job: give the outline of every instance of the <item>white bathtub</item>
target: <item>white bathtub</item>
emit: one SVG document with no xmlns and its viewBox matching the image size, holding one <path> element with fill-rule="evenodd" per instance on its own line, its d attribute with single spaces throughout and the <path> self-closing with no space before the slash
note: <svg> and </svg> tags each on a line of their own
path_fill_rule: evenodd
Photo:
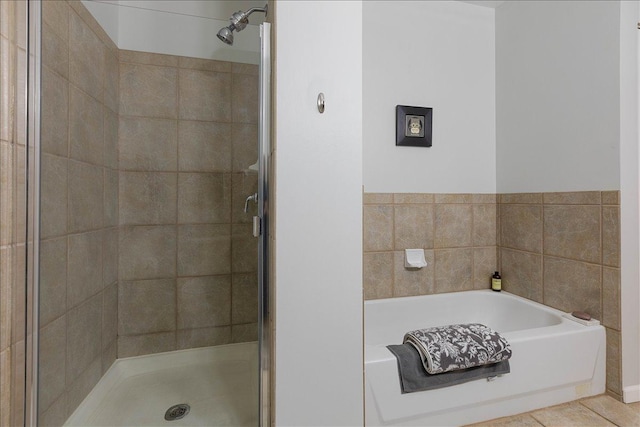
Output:
<svg viewBox="0 0 640 427">
<path fill-rule="evenodd" d="M 586 326 L 562 317 L 562 312 L 505 292 L 497 293 L 490 290 L 483 290 L 424 296 L 365 301 L 365 406 L 366 426 L 400 425 L 405 426 L 438 426 L 461 425 L 511 415 L 584 397 L 603 393 L 605 389 L 605 329 L 601 326 Z M 385 346 L 391 344 L 401 344 L 405 332 L 419 328 L 471 322 L 484 324 L 501 333 L 510 343 L 513 353 L 510 363 L 512 372 L 492 381 L 480 380 L 436 390 L 401 394 L 396 359 Z"/>
</svg>

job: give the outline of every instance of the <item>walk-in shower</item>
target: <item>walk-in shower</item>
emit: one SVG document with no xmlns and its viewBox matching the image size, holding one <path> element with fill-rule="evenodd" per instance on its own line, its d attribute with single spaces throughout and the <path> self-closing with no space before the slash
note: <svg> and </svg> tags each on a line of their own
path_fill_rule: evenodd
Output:
<svg viewBox="0 0 640 427">
<path fill-rule="evenodd" d="M 233 13 L 229 20 L 230 20 L 230 25 L 219 30 L 217 36 L 220 40 L 229 45 L 233 45 L 234 40 L 233 31 L 242 31 L 249 23 L 248 19 L 251 14 L 255 12 L 260 12 L 267 13 L 267 4 L 262 8 L 252 8 L 244 12 L 240 11 Z"/>
<path fill-rule="evenodd" d="M 270 23 L 260 24 L 260 42 L 244 40 L 243 47 L 226 48 L 212 36 L 212 20 L 230 15 L 225 1 L 211 1 L 206 12 L 194 6 L 193 14 L 169 12 L 191 5 L 150 5 L 148 9 L 105 4 L 123 22 L 146 22 L 144 42 L 129 50 L 116 45 L 92 3 L 60 0 L 28 3 L 42 9 L 42 18 L 31 37 L 42 42 L 41 60 L 42 82 L 32 87 L 41 99 L 39 158 L 40 205 L 36 214 L 40 229 L 37 264 L 40 274 L 34 286 L 34 327 L 36 391 L 30 403 L 34 414 L 31 425 L 133 426 L 160 425 L 170 420 L 172 425 L 269 426 L 269 362 L 267 237 L 269 232 L 267 219 L 269 146 Z M 267 11 L 266 5 L 234 14 L 227 29 L 233 42 L 232 32 L 246 29 L 251 13 Z M 170 46 L 152 45 L 169 28 L 175 29 L 174 38 L 183 40 Z M 189 43 L 188 37 L 195 37 L 204 43 Z M 254 202 L 245 207 L 245 200 L 252 195 Z"/>
</svg>

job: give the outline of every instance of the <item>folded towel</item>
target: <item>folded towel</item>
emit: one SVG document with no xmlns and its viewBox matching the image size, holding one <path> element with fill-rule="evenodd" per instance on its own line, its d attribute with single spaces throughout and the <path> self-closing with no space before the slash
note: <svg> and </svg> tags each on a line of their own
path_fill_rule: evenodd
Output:
<svg viewBox="0 0 640 427">
<path fill-rule="evenodd" d="M 386 347 L 397 357 L 401 390 L 403 394 L 413 392 L 431 390 L 461 384 L 474 380 L 499 376 L 510 372 L 510 366 L 508 360 L 489 365 L 485 365 L 433 375 L 428 373 L 423 369 L 421 357 L 419 353 L 412 344 L 404 344 L 402 345 L 390 345 Z"/>
<path fill-rule="evenodd" d="M 405 334 L 404 343 L 410 343 L 418 350 L 424 367 L 428 373 L 433 374 L 441 373 L 459 369 L 463 369 L 500 362 L 511 358 L 511 350 L 508 341 L 487 326 L 480 324 L 458 324 L 446 326 L 429 328 L 412 331 Z"/>
</svg>

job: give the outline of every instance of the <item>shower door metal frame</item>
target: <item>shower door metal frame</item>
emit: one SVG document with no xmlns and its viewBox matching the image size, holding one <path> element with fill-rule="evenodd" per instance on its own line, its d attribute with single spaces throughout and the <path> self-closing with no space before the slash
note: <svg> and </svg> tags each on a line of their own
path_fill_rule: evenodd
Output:
<svg viewBox="0 0 640 427">
<path fill-rule="evenodd" d="M 261 427 L 271 426 L 271 406 L 270 396 L 271 380 L 271 336 L 269 278 L 269 235 L 270 231 L 269 224 L 270 219 L 269 202 L 269 197 L 271 145 L 270 137 L 271 107 L 271 24 L 267 22 L 260 25 L 260 55 L 259 78 L 259 101 L 258 180 L 258 216 L 260 220 L 260 226 L 258 256 L 258 292 L 259 374 L 259 423 Z"/>
</svg>

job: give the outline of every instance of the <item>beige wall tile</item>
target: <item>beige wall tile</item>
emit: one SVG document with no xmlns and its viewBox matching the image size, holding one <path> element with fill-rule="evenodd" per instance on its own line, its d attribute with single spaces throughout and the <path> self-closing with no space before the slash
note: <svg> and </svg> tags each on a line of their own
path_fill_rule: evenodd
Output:
<svg viewBox="0 0 640 427">
<path fill-rule="evenodd" d="M 498 270 L 497 255 L 497 249 L 495 245 L 490 247 L 478 248 L 473 248 L 473 259 L 474 289 L 486 289 L 490 288 L 491 278 L 494 272 Z"/>
<path fill-rule="evenodd" d="M 253 124 L 244 124 L 234 123 L 232 126 L 232 149 L 233 155 L 232 168 L 234 172 L 239 172 L 247 170 L 249 166 L 254 164 L 258 157 L 258 132 L 257 125 Z"/>
<path fill-rule="evenodd" d="M 4 374 L 0 376 L 0 391 L 2 394 L 2 399 L 0 399 L 0 422 L 4 425 L 11 425 L 11 421 L 10 417 L 11 413 L 11 400 L 9 396 L 11 396 L 11 375 Z M 11 371 L 11 350 L 8 348 L 0 353 L 0 371 L 4 373 Z M 0 1 L 0 3 L 0 8 L 2 5 Z"/>
<path fill-rule="evenodd" d="M 258 192 L 258 177 L 256 173 L 234 173 L 231 177 L 232 181 L 231 198 L 231 207 L 232 223 L 251 223 L 253 216 L 257 215 L 257 203 L 250 201 L 247 206 L 248 210 L 245 214 L 244 207 L 246 198 Z"/>
<path fill-rule="evenodd" d="M 178 279 L 177 296 L 178 300 L 177 329 L 189 329 L 205 327 L 222 326 L 231 324 L 231 275 L 212 276 L 185 278 Z"/>
<path fill-rule="evenodd" d="M 70 416 L 94 387 L 100 379 L 102 373 L 101 364 L 101 358 L 99 354 L 91 363 L 78 377 L 73 383 L 68 385 L 67 390 L 67 417 Z"/>
<path fill-rule="evenodd" d="M 606 353 L 606 389 L 620 395 L 622 394 L 621 375 L 621 367 L 620 363 L 621 353 L 621 341 L 620 332 L 607 328 L 606 329 L 606 346 L 607 344 Z"/>
<path fill-rule="evenodd" d="M 82 2 L 74 1 L 70 1 L 70 5 L 74 12 L 78 14 L 83 21 L 88 25 L 91 30 L 105 46 L 105 48 L 111 49 L 115 53 L 117 53 L 117 47 L 102 27 L 84 5 Z"/>
<path fill-rule="evenodd" d="M 25 244 L 12 245 L 12 259 L 13 263 L 12 270 L 13 276 L 11 294 L 11 313 L 12 317 L 11 326 L 11 342 L 14 348 L 18 342 L 24 341 L 26 327 L 25 323 L 26 319 L 26 288 L 23 281 L 26 268 Z"/>
<path fill-rule="evenodd" d="M 393 193 L 393 202 L 396 204 L 415 204 L 434 203 L 434 195 L 429 193 Z M 378 193 L 382 196 L 386 195 Z"/>
<path fill-rule="evenodd" d="M 420 269 L 408 269 L 404 267 L 405 259 L 405 251 L 396 251 L 394 254 L 394 273 L 393 296 L 398 297 L 430 294 L 434 293 L 434 250 L 425 250 L 425 258 L 428 265 Z"/>
<path fill-rule="evenodd" d="M 258 240 L 252 234 L 252 225 L 246 224 L 232 224 L 231 253 L 231 264 L 233 273 L 238 273 L 253 272 L 257 271 L 258 245 Z"/>
<path fill-rule="evenodd" d="M 433 248 L 434 242 L 434 207 L 431 203 L 421 205 L 406 205 L 394 207 L 394 228 L 395 250 L 401 250 L 415 248 Z"/>
<path fill-rule="evenodd" d="M 65 343 L 67 339 L 67 330 L 66 317 L 62 316 L 40 329 L 38 357 L 39 389 L 38 399 L 39 413 L 42 413 L 46 409 L 65 392 L 66 350 Z"/>
<path fill-rule="evenodd" d="M 177 132 L 178 125 L 176 120 L 168 119 L 159 119 L 139 117 L 124 117 L 120 117 L 118 134 L 119 142 L 119 166 L 121 170 L 142 171 L 178 171 Z"/>
<path fill-rule="evenodd" d="M 112 228 L 107 228 L 103 230 L 103 286 L 106 287 L 116 282 L 118 277 L 118 230 L 117 226 Z"/>
<path fill-rule="evenodd" d="M 119 220 L 121 225 L 154 224 L 175 224 L 177 216 L 177 173 L 145 172 L 121 172 L 119 178 Z"/>
<path fill-rule="evenodd" d="M 233 63 L 229 62 L 205 59 L 186 57 L 178 57 L 179 61 L 178 65 L 180 68 L 184 68 L 205 71 L 225 72 L 227 73 L 232 71 L 232 67 Z M 258 67 L 254 65 L 253 67 Z"/>
<path fill-rule="evenodd" d="M 47 324 L 65 313 L 67 309 L 66 301 L 67 287 L 67 237 L 61 237 L 56 239 L 41 241 L 40 246 L 40 277 L 39 288 L 40 292 L 39 321 L 41 326 Z"/>
<path fill-rule="evenodd" d="M 101 361 L 102 363 L 102 375 L 104 375 L 107 371 L 117 359 L 117 339 L 111 342 L 105 349 L 103 349 Z"/>
<path fill-rule="evenodd" d="M 118 335 L 132 335 L 171 331 L 176 331 L 176 281 L 172 279 L 157 279 L 153 280 L 127 281 L 119 282 L 118 297 Z"/>
<path fill-rule="evenodd" d="M 364 251 L 388 251 L 393 249 L 393 223 L 394 225 L 393 215 L 394 207 L 386 205 L 366 205 L 363 210 L 364 212 Z"/>
<path fill-rule="evenodd" d="M 69 48 L 68 39 L 60 38 L 50 26 L 45 23 L 42 26 L 41 51 L 42 65 L 49 68 L 66 79 L 68 79 L 69 73 Z"/>
<path fill-rule="evenodd" d="M 180 330 L 177 331 L 177 350 L 186 349 L 228 344 L 231 342 L 231 326 L 219 326 L 221 327 L 204 328 Z"/>
<path fill-rule="evenodd" d="M 232 334 L 231 341 L 232 343 L 249 342 L 258 340 L 258 330 L 257 323 L 249 323 L 251 324 L 236 325 L 232 325 Z"/>
<path fill-rule="evenodd" d="M 543 193 L 543 200 L 545 204 L 583 205 L 599 205 L 601 202 L 601 191 L 583 191 L 581 192 L 553 192 Z"/>
<path fill-rule="evenodd" d="M 477 193 L 471 195 L 472 201 L 472 203 L 477 204 L 496 204 L 498 198 L 496 194 L 477 194 Z"/>
<path fill-rule="evenodd" d="M 600 306 L 601 298 L 601 266 L 576 261 L 544 256 L 544 304 L 548 305 L 566 312 L 571 312 L 576 310 L 587 312 L 597 319 L 602 319 Z"/>
<path fill-rule="evenodd" d="M 118 145 L 119 117 L 117 113 L 113 112 L 107 108 L 103 108 L 104 116 L 104 137 L 103 141 L 104 151 L 104 155 L 103 162 L 105 166 L 114 169 L 118 169 Z"/>
<path fill-rule="evenodd" d="M 231 74 L 227 73 L 214 72 L 185 69 L 179 69 L 179 89 L 180 93 L 179 102 L 179 117 L 182 119 L 226 122 L 230 122 L 232 117 L 231 111 L 232 107 L 231 98 Z"/>
<path fill-rule="evenodd" d="M 118 330 L 118 283 L 114 283 L 107 287 L 102 294 L 103 313 L 102 322 L 102 344 L 103 354 L 107 350 L 110 345 L 114 344 L 117 338 Z"/>
<path fill-rule="evenodd" d="M 543 268 L 542 255 L 526 252 L 518 251 L 502 248 L 501 250 L 501 267 L 502 285 L 504 290 L 543 304 Z"/>
<path fill-rule="evenodd" d="M 618 269 L 603 267 L 602 288 L 602 304 L 603 308 L 602 319 L 602 324 L 607 327 L 617 330 L 621 329 L 620 320 L 620 270 Z"/>
<path fill-rule="evenodd" d="M 389 298 L 393 296 L 394 252 L 372 252 L 370 253 L 364 253 L 364 264 L 363 268 L 364 286 L 364 299 L 367 300 L 385 298 Z"/>
<path fill-rule="evenodd" d="M 98 294 L 88 300 L 84 303 L 75 308 L 70 310 L 67 314 L 66 369 L 66 384 L 68 385 L 74 382 L 89 366 L 93 362 L 100 356 L 101 350 L 102 296 Z"/>
<path fill-rule="evenodd" d="M 21 341 L 12 345 L 11 352 L 12 359 L 11 364 L 13 369 L 11 381 L 11 391 L 12 395 L 11 404 L 11 426 L 20 426 L 25 425 L 24 418 L 25 374 L 25 341 Z"/>
<path fill-rule="evenodd" d="M 119 62 L 117 54 L 106 48 L 104 51 L 105 72 L 104 81 L 104 103 L 107 108 L 114 112 L 118 113 L 119 103 Z"/>
<path fill-rule="evenodd" d="M 472 246 L 472 206 L 467 204 L 437 204 L 435 207 L 435 217 L 434 248 L 440 248 L 465 247 Z"/>
<path fill-rule="evenodd" d="M 121 115 L 126 115 L 165 118 L 177 118 L 177 68 L 121 63 L 119 68 L 120 74 L 120 83 L 119 92 L 120 102 L 119 111 Z"/>
<path fill-rule="evenodd" d="M 363 204 L 389 204 L 393 203 L 396 195 L 392 193 L 363 193 Z"/>
<path fill-rule="evenodd" d="M 604 265 L 619 267 L 620 265 L 620 211 L 619 207 L 603 206 L 602 209 L 602 261 Z"/>
<path fill-rule="evenodd" d="M 434 202 L 440 204 L 449 204 L 460 203 L 465 204 L 472 203 L 472 194 L 434 194 Z"/>
<path fill-rule="evenodd" d="M 246 74 L 255 76 L 259 76 L 259 65 L 231 62 L 231 72 L 239 74 Z"/>
<path fill-rule="evenodd" d="M 176 273 L 176 226 L 129 226 L 121 227 L 119 234 L 119 276 L 120 280 L 167 278 L 175 277 Z"/>
<path fill-rule="evenodd" d="M 500 207 L 500 219 L 501 239 L 500 243 L 502 247 L 517 249 L 538 253 L 542 253 L 543 226 L 541 206 L 513 205 L 502 204 Z"/>
<path fill-rule="evenodd" d="M 67 159 L 43 153 L 41 157 L 41 202 L 40 211 L 44 218 L 41 224 L 41 237 L 44 238 L 66 234 L 67 230 L 67 215 L 68 199 L 67 195 L 68 173 Z"/>
<path fill-rule="evenodd" d="M 232 277 L 232 293 L 231 297 L 232 305 L 232 310 L 231 321 L 233 324 L 254 323 L 258 321 L 258 273 L 244 273 L 242 274 L 234 274 Z"/>
<path fill-rule="evenodd" d="M 584 261 L 599 263 L 601 254 L 600 217 L 600 206 L 544 206 L 544 251 L 546 255 L 554 255 Z"/>
<path fill-rule="evenodd" d="M 500 203 L 505 204 L 543 204 L 543 197 L 542 193 L 510 193 L 508 194 L 499 194 Z"/>
<path fill-rule="evenodd" d="M 70 158 L 102 166 L 103 164 L 103 108 L 101 103 L 72 86 L 69 91 L 69 150 Z"/>
<path fill-rule="evenodd" d="M 183 224 L 190 223 L 231 223 L 231 174 L 215 173 L 178 173 L 178 222 Z"/>
<path fill-rule="evenodd" d="M 105 67 L 105 52 L 106 48 L 98 36 L 92 30 L 77 14 L 72 12 L 69 18 L 69 74 L 70 82 L 99 101 L 103 100 L 103 90 Z"/>
<path fill-rule="evenodd" d="M 601 196 L 601 200 L 603 205 L 619 205 L 619 200 L 620 192 L 618 191 L 603 191 Z"/>
<path fill-rule="evenodd" d="M 67 1 L 42 1 L 42 21 L 47 24 L 57 36 L 65 40 L 68 40 L 69 22 L 69 7 Z"/>
<path fill-rule="evenodd" d="M 14 179 L 14 167 L 13 163 L 15 149 L 12 144 L 2 141 L 0 144 L 0 233 L 0 246 L 8 245 L 14 242 L 14 237 L 13 233 L 14 227 L 14 217 L 15 213 L 13 209 L 7 208 L 14 205 L 14 190 L 15 186 Z"/>
<path fill-rule="evenodd" d="M 104 173 L 104 221 L 103 225 L 107 227 L 118 226 L 118 208 L 119 204 L 118 197 L 119 177 L 118 172 L 119 171 L 105 168 Z"/>
<path fill-rule="evenodd" d="M 135 63 L 139 64 L 163 66 L 173 67 L 177 67 L 179 62 L 179 57 L 172 55 L 159 54 L 146 52 L 126 50 L 119 50 L 119 56 L 120 62 Z"/>
<path fill-rule="evenodd" d="M 103 204 L 104 198 L 103 187 L 104 183 L 103 168 L 79 162 L 69 161 L 68 192 L 69 201 L 68 208 L 68 228 L 69 232 L 77 232 L 97 229 L 103 226 L 103 221 L 104 209 Z"/>
<path fill-rule="evenodd" d="M 69 125 L 68 115 L 69 111 L 69 86 L 67 81 L 46 67 L 42 67 L 41 133 L 41 145 L 44 152 L 66 157 L 68 153 Z"/>
<path fill-rule="evenodd" d="M 180 120 L 178 124 L 179 171 L 202 172 L 213 172 L 232 171 L 232 150 L 231 125 L 227 123 L 220 123 Z M 255 156 L 254 163 L 257 159 L 257 131 L 254 131 L 253 138 L 245 142 L 248 146 L 255 145 L 255 150 L 248 153 Z M 248 159 L 240 161 L 239 167 L 246 169 L 252 163 L 244 164 Z"/>
<path fill-rule="evenodd" d="M 38 415 L 38 422 L 43 426 L 59 426 L 63 425 L 67 418 L 67 394 L 63 393 L 50 407 L 43 412 Z M 58 3 L 53 1 L 52 1 L 41 2 L 44 3 Z"/>
<path fill-rule="evenodd" d="M 455 249 L 435 250 L 435 292 L 438 293 L 460 291 L 473 289 L 473 249 L 469 248 L 463 248 L 461 249 Z"/>
<path fill-rule="evenodd" d="M 497 220 L 497 206 L 494 204 L 477 204 L 473 206 L 473 246 L 494 246 L 497 242 L 496 234 Z"/>
<path fill-rule="evenodd" d="M 534 418 L 546 426 L 595 426 L 610 426 L 614 427 L 615 425 L 602 418 L 577 402 L 571 402 L 565 404 L 542 409 L 531 413 Z"/>
<path fill-rule="evenodd" d="M 101 230 L 93 232 L 74 235 L 69 236 L 68 242 L 69 248 L 68 257 L 67 280 L 67 305 L 68 309 L 77 305 L 95 295 L 103 288 L 102 281 L 103 259 L 103 234 Z"/>
<path fill-rule="evenodd" d="M 2 272 L 0 276 L 0 352 L 8 351 L 11 345 L 12 313 L 12 301 L 13 273 L 13 260 L 12 258 L 13 250 L 10 245 L 5 247 L 0 247 L 0 268 Z M 0 374 L 0 385 L 2 382 L 2 377 Z M 0 399 L 1 406 L 3 399 Z"/>
<path fill-rule="evenodd" d="M 232 108 L 232 121 L 235 123 L 258 123 L 259 102 L 258 95 L 258 77 L 253 75 L 241 74 L 232 74 L 231 104 Z"/>
<path fill-rule="evenodd" d="M 176 349 L 176 331 L 167 332 L 129 336 L 118 336 L 118 342 L 117 346 L 118 354 L 118 358 L 129 357 L 171 351 Z"/>
<path fill-rule="evenodd" d="M 231 242 L 230 229 L 228 225 L 216 225 L 179 225 L 178 230 L 178 276 L 196 276 L 226 274 L 231 273 Z"/>
</svg>

